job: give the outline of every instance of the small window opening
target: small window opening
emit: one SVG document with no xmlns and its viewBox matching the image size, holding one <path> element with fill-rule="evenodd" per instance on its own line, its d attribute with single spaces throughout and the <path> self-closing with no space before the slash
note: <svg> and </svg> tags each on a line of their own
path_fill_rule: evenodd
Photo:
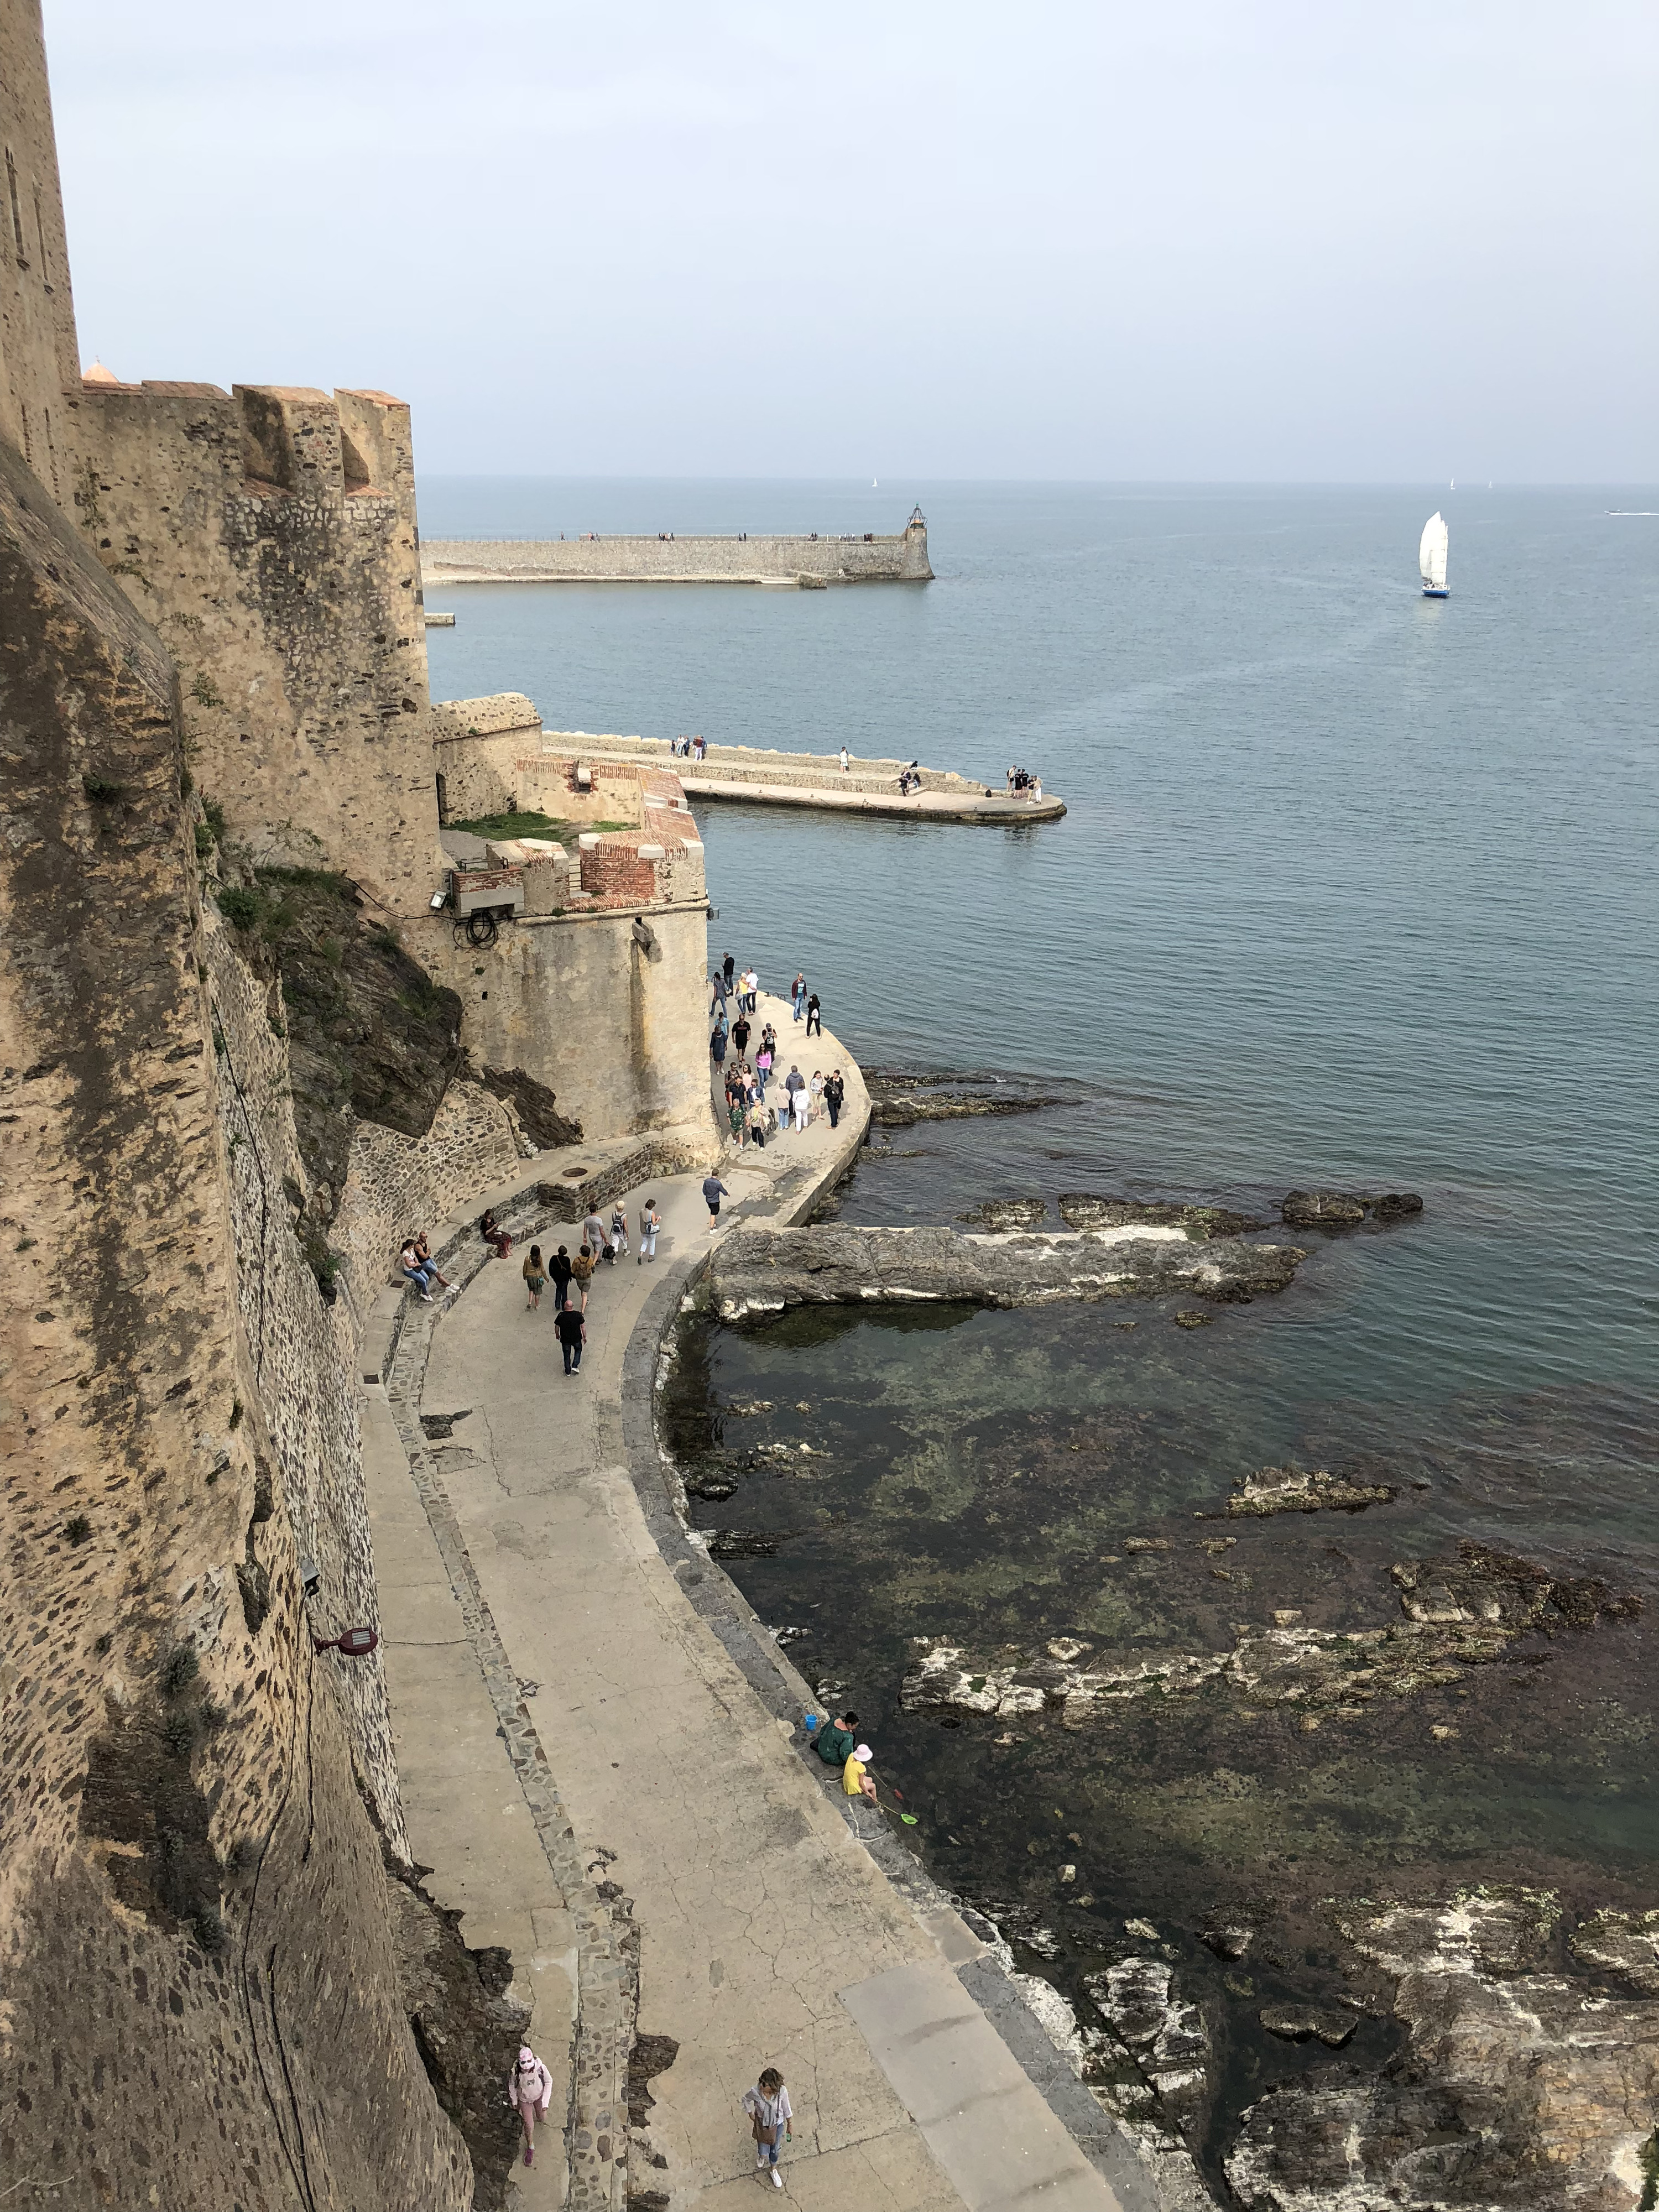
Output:
<svg viewBox="0 0 1659 2212">
<path fill-rule="evenodd" d="M 372 483 L 370 471 L 358 448 L 343 428 L 341 437 L 342 464 L 344 489 L 348 494 L 370 489 Z"/>
<path fill-rule="evenodd" d="M 435 776 L 437 806 L 441 828 L 447 826 L 449 816 L 446 775 L 440 770 Z"/>
</svg>

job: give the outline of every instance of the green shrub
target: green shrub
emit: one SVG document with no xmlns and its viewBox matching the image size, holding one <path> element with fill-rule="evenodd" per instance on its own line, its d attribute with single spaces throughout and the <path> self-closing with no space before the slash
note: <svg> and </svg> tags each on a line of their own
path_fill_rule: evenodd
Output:
<svg viewBox="0 0 1659 2212">
<path fill-rule="evenodd" d="M 233 926 L 242 930 L 251 930 L 259 921 L 264 908 L 264 902 L 255 892 L 238 887 L 222 887 L 216 895 L 220 911 Z"/>
<path fill-rule="evenodd" d="M 125 786 L 96 772 L 88 771 L 82 776 L 82 786 L 86 797 L 95 803 L 106 804 L 119 800 L 125 794 Z"/>
<path fill-rule="evenodd" d="M 575 826 L 562 823 L 538 811 L 526 810 L 509 811 L 454 823 L 449 828 L 489 839 L 509 839 L 523 836 L 543 836 L 550 831 L 556 834 Z"/>
<path fill-rule="evenodd" d="M 92 1534 L 92 1524 L 85 1514 L 76 1514 L 68 1520 L 64 1527 L 64 1536 L 70 1544 L 77 1547 L 89 1540 Z"/>
<path fill-rule="evenodd" d="M 222 806 L 218 801 L 204 799 L 204 813 L 208 825 L 216 841 L 222 842 L 226 833 L 226 820 Z"/>
</svg>

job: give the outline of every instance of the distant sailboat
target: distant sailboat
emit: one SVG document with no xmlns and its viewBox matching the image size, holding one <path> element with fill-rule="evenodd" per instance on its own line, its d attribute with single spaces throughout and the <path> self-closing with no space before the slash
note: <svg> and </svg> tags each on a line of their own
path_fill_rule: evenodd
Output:
<svg viewBox="0 0 1659 2212">
<path fill-rule="evenodd" d="M 1419 565 L 1424 596 L 1443 599 L 1449 596 L 1447 580 L 1448 527 L 1442 514 L 1437 511 L 1425 526 L 1419 548 Z"/>
<path fill-rule="evenodd" d="M 878 480 L 872 477 L 872 489 L 878 489 Z"/>
</svg>

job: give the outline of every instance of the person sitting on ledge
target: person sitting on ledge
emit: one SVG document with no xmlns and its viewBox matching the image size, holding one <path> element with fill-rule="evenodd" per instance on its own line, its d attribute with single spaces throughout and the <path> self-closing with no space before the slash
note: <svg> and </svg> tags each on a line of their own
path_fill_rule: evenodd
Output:
<svg viewBox="0 0 1659 2212">
<path fill-rule="evenodd" d="M 857 1745 L 858 1716 L 850 1711 L 818 1728 L 814 1741 L 814 1747 L 818 1756 L 827 1765 L 843 1769 L 846 1759 L 853 1753 Z"/>
<path fill-rule="evenodd" d="M 493 1209 L 487 1208 L 478 1223 L 479 1233 L 483 1239 L 495 1246 L 497 1258 L 505 1259 L 511 1251 L 512 1236 L 498 1223 Z"/>
</svg>

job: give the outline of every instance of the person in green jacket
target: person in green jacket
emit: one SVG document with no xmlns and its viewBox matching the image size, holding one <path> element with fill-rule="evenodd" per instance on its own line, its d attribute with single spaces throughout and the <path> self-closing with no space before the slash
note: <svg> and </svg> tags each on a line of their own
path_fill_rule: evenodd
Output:
<svg viewBox="0 0 1659 2212">
<path fill-rule="evenodd" d="M 820 1726 L 814 1737 L 814 1745 L 820 1759 L 839 1770 L 843 1769 L 846 1759 L 856 1749 L 858 1721 L 855 1714 L 850 1711 Z"/>
</svg>

